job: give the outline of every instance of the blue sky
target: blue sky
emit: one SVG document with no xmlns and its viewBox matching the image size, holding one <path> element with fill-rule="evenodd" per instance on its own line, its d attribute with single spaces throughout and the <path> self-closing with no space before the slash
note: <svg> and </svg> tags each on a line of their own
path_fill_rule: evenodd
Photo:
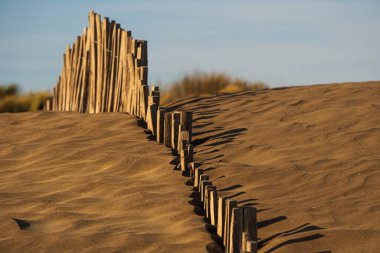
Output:
<svg viewBox="0 0 380 253">
<path fill-rule="evenodd" d="M 86 16 L 91 9 L 120 23 L 123 28 L 130 30 L 135 38 L 148 40 L 149 58 L 149 82 L 167 84 L 192 70 L 219 71 L 254 81 L 263 81 L 274 87 L 279 86 L 354 81 L 380 80 L 380 0 L 352 0 L 268 0 L 168 1 L 88 1 L 84 0 L 48 1 L 34 1 L 0 0 L 0 83 L 18 82 L 24 91 L 50 89 L 56 84 L 63 62 L 62 57 L 66 45 L 72 43 L 77 35 L 81 34 L 88 21 Z"/>
</svg>

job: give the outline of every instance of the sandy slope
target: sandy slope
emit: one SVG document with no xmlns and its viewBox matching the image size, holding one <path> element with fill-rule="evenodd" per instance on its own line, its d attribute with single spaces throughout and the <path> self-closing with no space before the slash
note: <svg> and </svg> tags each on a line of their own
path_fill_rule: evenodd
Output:
<svg viewBox="0 0 380 253">
<path fill-rule="evenodd" d="M 177 172 L 173 172 L 172 157 L 169 151 L 162 146 L 148 140 L 142 128 L 138 127 L 135 119 L 123 114 L 104 114 L 94 115 L 71 113 L 40 113 L 0 114 L 0 252 L 189 252 L 204 252 L 207 246 L 212 248 L 213 242 L 205 229 L 202 217 L 194 215 L 193 208 L 189 203 L 190 187 L 184 184 L 185 180 Z M 19 219 L 31 224 L 25 230 L 21 230 L 13 219 Z"/>
<path fill-rule="evenodd" d="M 183 100 L 171 105 L 194 110 L 194 142 L 197 152 L 196 157 L 213 180 L 221 195 L 234 197 L 242 205 L 253 205 L 258 208 L 259 232 L 261 252 L 380 252 L 380 82 L 322 85 L 304 87 L 296 87 L 224 95 L 195 97 Z"/>
<path fill-rule="evenodd" d="M 286 88 L 252 92 L 197 97 L 179 101 L 174 105 L 194 110 L 194 141 L 197 158 L 218 187 L 220 195 L 233 197 L 239 201 L 239 205 L 255 205 L 258 209 L 261 252 L 380 252 L 380 83 L 368 83 Z M 73 113 L 41 113 L 0 114 L 0 252 L 204 252 L 216 247 L 206 230 L 202 217 L 195 215 L 191 187 L 184 185 L 186 179 L 173 170 L 172 157 L 167 149 L 149 140 L 134 118 L 121 114 L 109 114 L 89 115 Z M 21 230 L 14 219 L 18 219 L 21 226 L 28 226 Z"/>
</svg>

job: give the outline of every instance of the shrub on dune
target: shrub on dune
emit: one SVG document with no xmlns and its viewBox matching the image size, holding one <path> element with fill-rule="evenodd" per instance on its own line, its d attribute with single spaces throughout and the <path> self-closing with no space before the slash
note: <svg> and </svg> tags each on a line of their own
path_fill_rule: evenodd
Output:
<svg viewBox="0 0 380 253">
<path fill-rule="evenodd" d="M 162 93 L 161 100 L 163 104 L 182 98 L 189 96 L 193 96 L 205 94 L 213 94 L 221 92 L 237 92 L 247 90 L 258 90 L 263 89 L 268 87 L 264 83 L 260 82 L 252 83 L 245 80 L 231 77 L 223 73 L 205 73 L 197 71 L 186 75 L 181 78 L 170 85 L 169 88 L 163 90 Z"/>
<path fill-rule="evenodd" d="M 43 102 L 50 96 L 48 92 L 32 92 L 25 94 L 19 94 L 19 88 L 15 83 L 10 85 L 0 86 L 0 113 L 9 112 L 17 112 L 34 111 L 41 110 Z"/>
</svg>

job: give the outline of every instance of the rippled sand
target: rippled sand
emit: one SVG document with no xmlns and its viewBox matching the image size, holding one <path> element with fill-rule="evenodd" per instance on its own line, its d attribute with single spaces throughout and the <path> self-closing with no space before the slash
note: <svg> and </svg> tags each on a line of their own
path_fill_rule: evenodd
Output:
<svg viewBox="0 0 380 253">
<path fill-rule="evenodd" d="M 173 106 L 194 110 L 194 132 L 195 156 L 218 188 L 218 195 L 236 198 L 240 205 L 257 206 L 261 252 L 380 252 L 380 82 L 369 82 L 284 88 L 252 92 L 200 96 L 177 101 Z M 172 155 L 168 149 L 151 141 L 133 118 L 123 114 L 39 113 L 0 114 L 0 252 L 212 252 L 217 246 L 205 228 L 204 218 L 194 213 L 192 187 L 185 185 L 186 179 L 173 169 Z"/>
<path fill-rule="evenodd" d="M 124 114 L 94 114 L 37 112 L 37 113 L 0 114 L 0 252 L 205 252 L 207 246 L 213 244 L 202 217 L 194 215 L 193 206 L 188 203 L 191 199 L 191 187 L 185 185 L 185 180 L 178 171 L 173 171 L 173 167 L 170 163 L 173 158 L 168 149 L 149 140 L 143 129 L 138 126 L 136 119 Z"/>
<path fill-rule="evenodd" d="M 219 191 L 219 195 L 234 197 L 240 205 L 255 205 L 258 210 L 260 244 L 262 248 L 259 252 L 380 252 L 380 82 L 369 82 L 282 88 L 253 92 L 213 95 L 194 97 L 177 102 L 171 105 L 194 110 L 194 138 L 196 157 L 213 180 Z"/>
</svg>

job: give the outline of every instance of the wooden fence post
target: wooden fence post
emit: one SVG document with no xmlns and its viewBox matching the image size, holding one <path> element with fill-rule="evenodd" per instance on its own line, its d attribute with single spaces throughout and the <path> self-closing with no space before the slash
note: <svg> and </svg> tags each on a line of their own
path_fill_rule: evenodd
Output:
<svg viewBox="0 0 380 253">
<path fill-rule="evenodd" d="M 210 221 L 211 215 L 210 209 L 211 207 L 211 191 L 216 191 L 216 187 L 211 185 L 212 186 L 207 186 L 205 190 L 205 195 L 204 206 L 206 219 Z"/>
<path fill-rule="evenodd" d="M 215 190 L 210 191 L 210 196 L 209 194 L 210 200 L 210 221 L 211 225 L 217 226 L 218 210 L 218 205 L 217 192 L 215 187 Z"/>
<path fill-rule="evenodd" d="M 178 150 L 182 150 L 187 144 L 190 144 L 189 136 L 189 132 L 187 131 L 181 131 L 179 134 L 178 140 L 179 140 Z"/>
<path fill-rule="evenodd" d="M 179 132 L 178 132 L 180 121 L 181 113 L 178 111 L 174 111 L 172 114 L 172 124 L 171 128 L 172 132 L 171 141 L 171 148 L 177 152 L 181 152 L 181 149 L 178 149 L 178 140 Z"/>
<path fill-rule="evenodd" d="M 140 110 L 140 116 L 143 120 L 147 121 L 147 114 L 149 103 L 148 104 L 149 87 L 146 85 L 142 85 L 141 87 Z"/>
<path fill-rule="evenodd" d="M 243 207 L 243 231 L 251 235 L 251 240 L 256 241 L 257 241 L 257 211 L 255 207 Z"/>
<path fill-rule="evenodd" d="M 245 253 L 247 252 L 247 242 L 251 240 L 251 236 L 250 234 L 246 232 L 242 232 L 242 236 L 241 249 L 242 252 Z"/>
<path fill-rule="evenodd" d="M 189 153 L 189 149 L 187 148 L 185 148 L 180 151 L 180 158 L 181 170 L 182 172 L 187 171 Z"/>
<path fill-rule="evenodd" d="M 223 239 L 224 245 L 228 250 L 229 243 L 230 229 L 230 224 L 232 212 L 233 207 L 237 207 L 237 201 L 232 199 L 227 199 L 226 202 L 225 220 L 224 223 L 224 235 Z"/>
<path fill-rule="evenodd" d="M 51 99 L 47 99 L 44 104 L 44 109 L 43 107 L 44 111 L 51 111 Z"/>
<path fill-rule="evenodd" d="M 193 162 L 194 160 L 193 151 L 194 153 L 193 146 L 192 144 L 188 144 L 187 146 L 188 152 L 188 163 Z"/>
<path fill-rule="evenodd" d="M 199 188 L 200 177 L 203 173 L 203 169 L 199 168 L 195 168 L 194 179 L 194 185 L 192 186 Z"/>
<path fill-rule="evenodd" d="M 198 190 L 201 194 L 202 190 L 201 192 L 202 185 L 202 181 L 208 181 L 209 179 L 209 175 L 205 174 L 201 174 L 203 175 L 200 175 L 199 184 L 199 188 Z"/>
<path fill-rule="evenodd" d="M 226 202 L 226 198 L 224 197 L 218 197 L 218 211 L 217 228 L 217 234 L 222 238 L 224 238 L 224 228 L 225 220 Z"/>
<path fill-rule="evenodd" d="M 157 104 L 153 103 L 149 105 L 148 110 L 147 117 L 148 115 L 147 122 L 147 127 L 152 133 L 155 137 L 157 134 L 157 117 L 156 119 L 157 113 Z"/>
<path fill-rule="evenodd" d="M 180 124 L 178 126 L 178 133 L 177 148 L 177 149 L 179 153 L 182 148 L 182 131 L 185 131 L 183 126 L 184 125 Z"/>
<path fill-rule="evenodd" d="M 160 94 L 159 87 L 157 86 L 152 86 L 151 88 L 150 95 L 153 96 L 158 96 L 159 98 Z"/>
<path fill-rule="evenodd" d="M 193 112 L 191 111 L 182 111 L 181 120 L 180 124 L 183 126 L 183 129 L 189 132 L 189 143 L 191 143 L 192 139 L 192 125 L 193 119 L 192 121 L 193 116 Z"/>
<path fill-rule="evenodd" d="M 157 112 L 157 136 L 156 140 L 157 142 L 162 144 L 164 141 L 164 117 L 166 108 L 161 106 L 159 106 Z"/>
<path fill-rule="evenodd" d="M 242 208 L 236 207 L 232 209 L 232 212 L 230 224 L 230 231 L 228 247 L 229 253 L 241 253 L 241 240 L 243 224 L 243 212 Z"/>
<path fill-rule="evenodd" d="M 205 198 L 205 194 L 206 186 L 212 186 L 212 182 L 207 180 L 203 180 L 202 182 L 201 180 L 201 201 L 204 205 Z"/>
<path fill-rule="evenodd" d="M 190 174 L 190 177 L 193 178 L 194 178 L 195 169 L 198 167 L 196 165 L 197 163 L 193 161 L 190 161 L 190 148 L 189 150 L 189 161 L 188 166 Z"/>
<path fill-rule="evenodd" d="M 258 248 L 258 244 L 257 241 L 255 241 L 249 240 L 251 241 L 247 241 L 246 248 L 246 253 L 257 253 Z"/>
<path fill-rule="evenodd" d="M 159 96 L 148 96 L 148 104 L 154 104 L 159 105 Z"/>
<path fill-rule="evenodd" d="M 166 147 L 171 147 L 171 121 L 172 117 L 171 112 L 165 112 L 164 118 L 164 143 Z"/>
</svg>

